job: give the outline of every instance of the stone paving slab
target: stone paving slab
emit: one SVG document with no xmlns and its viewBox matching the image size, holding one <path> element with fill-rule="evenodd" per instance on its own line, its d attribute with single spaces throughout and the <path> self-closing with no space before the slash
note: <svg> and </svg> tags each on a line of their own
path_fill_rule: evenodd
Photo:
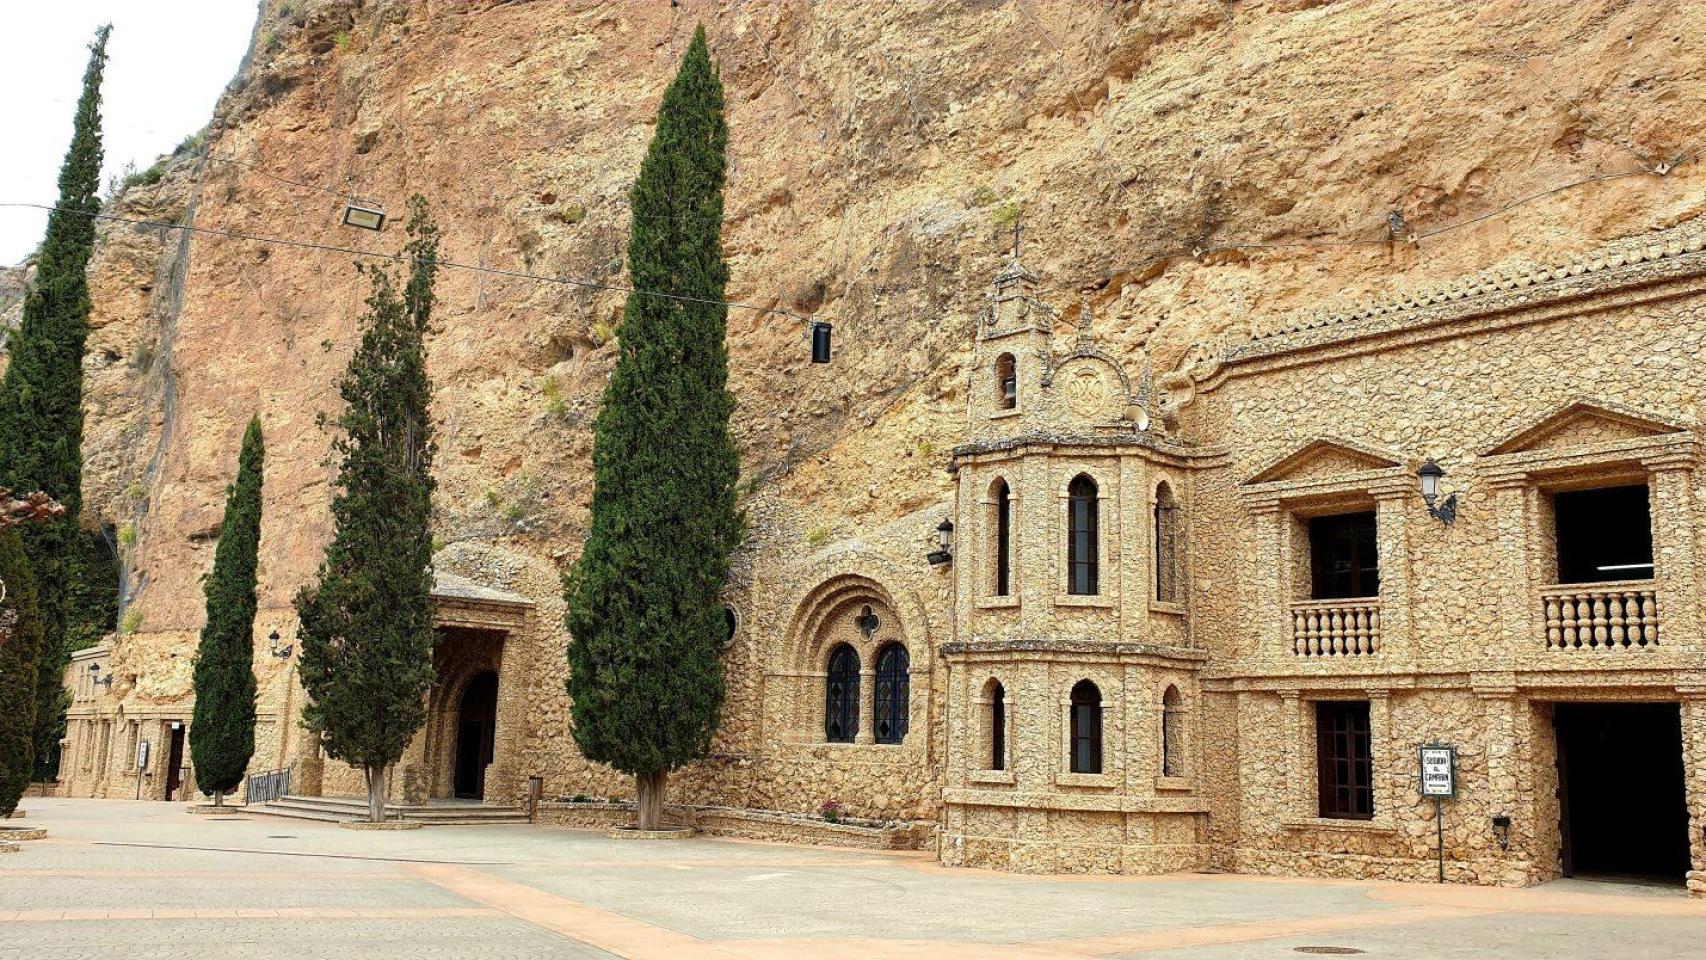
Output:
<svg viewBox="0 0 1706 960">
<path fill-rule="evenodd" d="M 1296 947 L 1337 946 L 1364 950 L 1368 956 L 1437 959 L 1706 958 L 1706 904 L 1672 888 L 1566 882 L 1532 890 L 1185 874 L 1162 877 L 1039 877 L 943 868 L 925 853 L 822 849 L 702 838 L 656 844 L 609 840 L 597 832 L 503 826 L 356 834 L 321 825 L 256 818 L 191 818 L 169 804 L 37 800 L 31 818 L 51 827 L 51 836 L 0 862 L 0 960 L 299 958 L 442 958 L 627 957 L 663 960 L 925 960 L 1063 960 L 1154 956 L 1198 960 L 1302 957 Z"/>
</svg>

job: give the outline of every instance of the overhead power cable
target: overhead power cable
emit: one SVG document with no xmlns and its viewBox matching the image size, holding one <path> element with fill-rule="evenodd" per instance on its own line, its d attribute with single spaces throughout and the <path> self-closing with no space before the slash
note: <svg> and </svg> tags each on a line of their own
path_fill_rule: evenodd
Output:
<svg viewBox="0 0 1706 960">
<path fill-rule="evenodd" d="M 440 258 L 430 260 L 336 245 L 255 235 L 214 228 L 88 212 L 35 203 L 0 202 L 0 208 L 32 209 L 81 215 L 92 219 L 163 230 L 179 230 L 225 238 L 292 248 L 312 250 L 401 263 L 426 263 L 439 267 L 595 290 L 643 296 L 689 303 L 718 305 L 760 313 L 778 314 L 808 323 L 814 322 L 812 318 L 783 309 L 742 302 L 696 297 L 564 277 L 554 277 L 463 263 Z"/>
</svg>

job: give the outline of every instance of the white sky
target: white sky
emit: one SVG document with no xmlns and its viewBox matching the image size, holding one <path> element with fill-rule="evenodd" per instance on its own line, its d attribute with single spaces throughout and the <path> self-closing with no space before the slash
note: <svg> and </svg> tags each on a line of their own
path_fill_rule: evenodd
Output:
<svg viewBox="0 0 1706 960">
<path fill-rule="evenodd" d="M 0 202 L 52 203 L 56 199 L 59 168 L 70 139 L 73 115 L 94 30 L 104 21 L 114 24 L 104 85 L 105 175 L 120 173 L 131 161 L 141 170 L 208 122 L 218 96 L 236 73 L 257 17 L 257 0 L 0 0 L 0 90 L 6 91 L 6 111 L 1 121 L 8 141 L 0 151 Z M 0 208 L 0 265 L 20 262 L 40 241 L 47 215 L 39 211 Z"/>
</svg>

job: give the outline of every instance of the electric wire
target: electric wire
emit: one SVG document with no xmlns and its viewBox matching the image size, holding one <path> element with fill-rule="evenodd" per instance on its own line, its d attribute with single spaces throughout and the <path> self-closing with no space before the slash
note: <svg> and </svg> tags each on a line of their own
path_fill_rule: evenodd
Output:
<svg viewBox="0 0 1706 960">
<path fill-rule="evenodd" d="M 777 314 L 808 323 L 814 322 L 812 318 L 783 309 L 742 302 L 689 296 L 566 277 L 554 277 L 464 263 L 443 259 L 423 259 L 338 245 L 257 235 L 222 229 L 88 212 L 35 203 L 0 202 L 0 208 L 32 209 L 85 216 L 93 219 L 167 231 L 178 230 L 230 239 L 403 263 L 422 263 L 444 268 L 464 270 L 515 279 L 522 279 L 587 289 L 643 296 L 696 304 L 717 305 L 760 313 Z"/>
</svg>

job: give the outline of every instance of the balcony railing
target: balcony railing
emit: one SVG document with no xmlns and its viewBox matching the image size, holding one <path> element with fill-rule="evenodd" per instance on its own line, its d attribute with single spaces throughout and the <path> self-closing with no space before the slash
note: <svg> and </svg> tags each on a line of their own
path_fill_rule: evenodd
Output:
<svg viewBox="0 0 1706 960">
<path fill-rule="evenodd" d="M 1621 650 L 1650 648 L 1659 644 L 1659 617 L 1655 586 L 1652 581 L 1620 581 L 1607 583 L 1558 585 L 1543 588 L 1541 594 L 1545 620 L 1546 644 L 1549 650 Z"/>
<path fill-rule="evenodd" d="M 1314 658 L 1368 656 L 1378 653 L 1380 648 L 1380 602 L 1374 598 L 1315 600 L 1294 602 L 1291 607 L 1293 651 L 1298 656 Z"/>
</svg>

